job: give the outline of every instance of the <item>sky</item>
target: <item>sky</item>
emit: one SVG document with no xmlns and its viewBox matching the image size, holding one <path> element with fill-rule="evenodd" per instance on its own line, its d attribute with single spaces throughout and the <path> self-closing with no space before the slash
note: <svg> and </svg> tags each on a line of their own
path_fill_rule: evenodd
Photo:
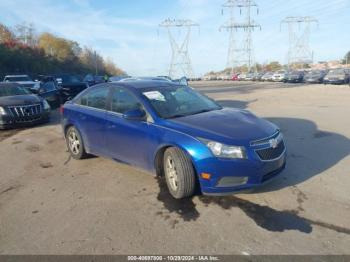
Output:
<svg viewBox="0 0 350 262">
<path fill-rule="evenodd" d="M 222 5 L 225 0 L 59 0 L 0 0 L 0 22 L 12 27 L 16 24 L 24 22 L 33 23 L 39 32 L 47 31 L 78 42 L 83 46 L 88 46 L 100 52 L 104 57 L 112 59 L 115 63 L 129 74 L 135 76 L 162 75 L 167 74 L 171 57 L 171 50 L 167 32 L 158 26 L 162 21 L 168 18 L 183 19 L 191 19 L 201 26 L 197 29 L 192 29 L 189 45 L 189 54 L 195 75 L 202 75 L 207 72 L 221 70 L 226 67 L 229 35 L 226 31 L 219 31 L 219 27 L 228 20 L 230 14 L 226 11 L 222 12 Z M 252 17 L 262 28 L 253 32 L 253 43 L 255 60 L 260 63 L 266 63 L 272 61 L 287 62 L 288 40 L 288 27 L 280 23 L 282 19 L 288 16 L 311 16 L 318 19 L 319 25 L 311 25 L 310 48 L 314 51 L 314 61 L 336 60 L 343 58 L 346 52 L 350 50 L 350 31 L 348 30 L 350 14 L 350 0 L 255 0 L 260 9 L 258 15 L 254 10 Z M 172 34 L 181 42 L 184 34 L 177 28 Z M 235 16 L 238 20 L 242 19 L 238 11 Z"/>
</svg>

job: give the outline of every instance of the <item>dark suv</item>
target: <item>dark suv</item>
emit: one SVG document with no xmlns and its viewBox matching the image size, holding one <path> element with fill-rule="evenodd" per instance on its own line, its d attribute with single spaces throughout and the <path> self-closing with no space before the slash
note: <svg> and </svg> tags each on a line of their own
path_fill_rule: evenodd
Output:
<svg viewBox="0 0 350 262">
<path fill-rule="evenodd" d="M 38 96 L 31 93 L 25 88 L 16 83 L 0 83 L 0 129 L 4 129 L 21 126 L 26 126 L 46 122 L 49 120 L 50 112 L 50 107 L 47 101 L 41 97 Z"/>
</svg>

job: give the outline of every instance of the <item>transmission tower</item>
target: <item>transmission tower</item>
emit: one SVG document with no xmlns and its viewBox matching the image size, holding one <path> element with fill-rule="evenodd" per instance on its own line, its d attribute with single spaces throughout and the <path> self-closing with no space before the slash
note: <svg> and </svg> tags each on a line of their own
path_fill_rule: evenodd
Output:
<svg viewBox="0 0 350 262">
<path fill-rule="evenodd" d="M 311 24 L 316 23 L 318 26 L 318 20 L 312 17 L 307 16 L 305 17 L 287 17 L 281 21 L 281 26 L 283 24 L 287 24 L 289 32 L 289 47 L 287 55 L 288 67 L 291 67 L 292 64 L 305 64 L 313 62 L 313 53 L 310 48 L 309 44 L 310 38 Z"/>
<path fill-rule="evenodd" d="M 229 45 L 227 57 L 227 68 L 231 68 L 231 73 L 233 73 L 235 67 L 245 65 L 248 67 L 248 71 L 251 71 L 254 63 L 253 60 L 254 55 L 252 41 L 252 33 L 256 27 L 261 29 L 261 26 L 254 21 L 251 13 L 253 8 L 255 8 L 258 15 L 258 7 L 254 1 L 250 0 L 229 0 L 222 5 L 223 9 L 229 9 L 230 13 L 230 19 L 219 28 L 220 31 L 224 29 L 229 32 Z M 245 17 L 242 22 L 237 22 L 235 18 L 235 9 L 239 9 L 241 15 L 243 14 Z M 244 35 L 243 39 L 238 39 L 238 30 L 243 30 Z"/>
<path fill-rule="evenodd" d="M 194 76 L 193 70 L 191 62 L 188 51 L 188 49 L 191 32 L 192 27 L 199 27 L 199 25 L 191 20 L 186 19 L 175 20 L 177 19 L 165 19 L 159 26 L 167 29 L 169 39 L 172 50 L 171 60 L 169 70 L 169 76 L 172 78 L 183 76 L 189 77 L 190 78 Z M 181 40 L 175 38 L 173 30 L 176 28 L 185 33 L 185 37 Z"/>
</svg>

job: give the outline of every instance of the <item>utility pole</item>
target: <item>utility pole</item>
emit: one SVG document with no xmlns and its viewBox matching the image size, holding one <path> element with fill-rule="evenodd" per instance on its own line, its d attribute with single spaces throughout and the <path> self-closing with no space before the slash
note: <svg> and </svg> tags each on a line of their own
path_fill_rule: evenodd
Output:
<svg viewBox="0 0 350 262">
<path fill-rule="evenodd" d="M 98 75 L 97 58 L 97 54 L 95 50 L 94 51 L 94 59 L 95 71 L 95 75 Z"/>
<path fill-rule="evenodd" d="M 166 19 L 158 26 L 167 29 L 168 35 L 172 51 L 171 60 L 169 68 L 169 77 L 173 78 L 178 77 L 185 76 L 189 78 L 194 77 L 193 69 L 189 55 L 188 49 L 191 32 L 192 27 L 198 27 L 199 29 L 199 25 L 191 20 L 187 19 L 178 19 L 180 20 L 172 19 Z M 173 30 L 176 28 L 186 33 L 183 41 L 175 38 Z"/>
<path fill-rule="evenodd" d="M 258 7 L 253 0 L 228 0 L 222 5 L 223 9 L 229 9 L 230 13 L 230 19 L 219 28 L 220 31 L 225 30 L 229 32 L 229 44 L 227 58 L 227 68 L 231 68 L 231 73 L 234 73 L 234 68 L 239 66 L 246 65 L 250 72 L 254 64 L 254 56 L 252 40 L 252 33 L 256 27 L 261 29 L 261 26 L 254 21 L 251 13 L 253 8 L 255 8 L 258 15 Z M 239 8 L 240 15 L 244 14 L 245 16 L 242 23 L 235 20 L 235 10 Z M 238 30 L 243 30 L 244 34 L 243 39 L 239 39 L 238 34 Z"/>
<path fill-rule="evenodd" d="M 316 23 L 318 26 L 318 20 L 314 18 L 309 16 L 301 17 L 295 17 L 289 16 L 281 21 L 281 28 L 284 23 L 288 26 L 289 36 L 289 47 L 287 55 L 288 65 L 288 69 L 294 64 L 298 65 L 298 64 L 302 65 L 304 64 L 313 63 L 313 59 L 314 55 L 310 48 L 309 44 L 310 40 L 311 24 Z M 298 29 L 297 31 L 296 26 Z"/>
</svg>

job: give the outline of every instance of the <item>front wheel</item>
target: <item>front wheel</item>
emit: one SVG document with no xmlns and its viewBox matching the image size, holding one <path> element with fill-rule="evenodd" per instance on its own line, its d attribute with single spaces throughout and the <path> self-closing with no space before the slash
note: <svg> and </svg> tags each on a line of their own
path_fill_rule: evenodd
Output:
<svg viewBox="0 0 350 262">
<path fill-rule="evenodd" d="M 163 167 L 167 185 L 170 193 L 174 198 L 179 199 L 191 196 L 194 194 L 195 186 L 195 172 L 191 161 L 187 155 L 181 150 L 179 148 L 171 147 L 166 150 L 164 154 Z"/>
<path fill-rule="evenodd" d="M 77 160 L 86 158 L 87 154 L 85 150 L 82 138 L 78 130 L 73 126 L 72 126 L 70 127 L 69 127 L 66 133 L 66 138 L 67 146 L 72 157 Z"/>
</svg>

